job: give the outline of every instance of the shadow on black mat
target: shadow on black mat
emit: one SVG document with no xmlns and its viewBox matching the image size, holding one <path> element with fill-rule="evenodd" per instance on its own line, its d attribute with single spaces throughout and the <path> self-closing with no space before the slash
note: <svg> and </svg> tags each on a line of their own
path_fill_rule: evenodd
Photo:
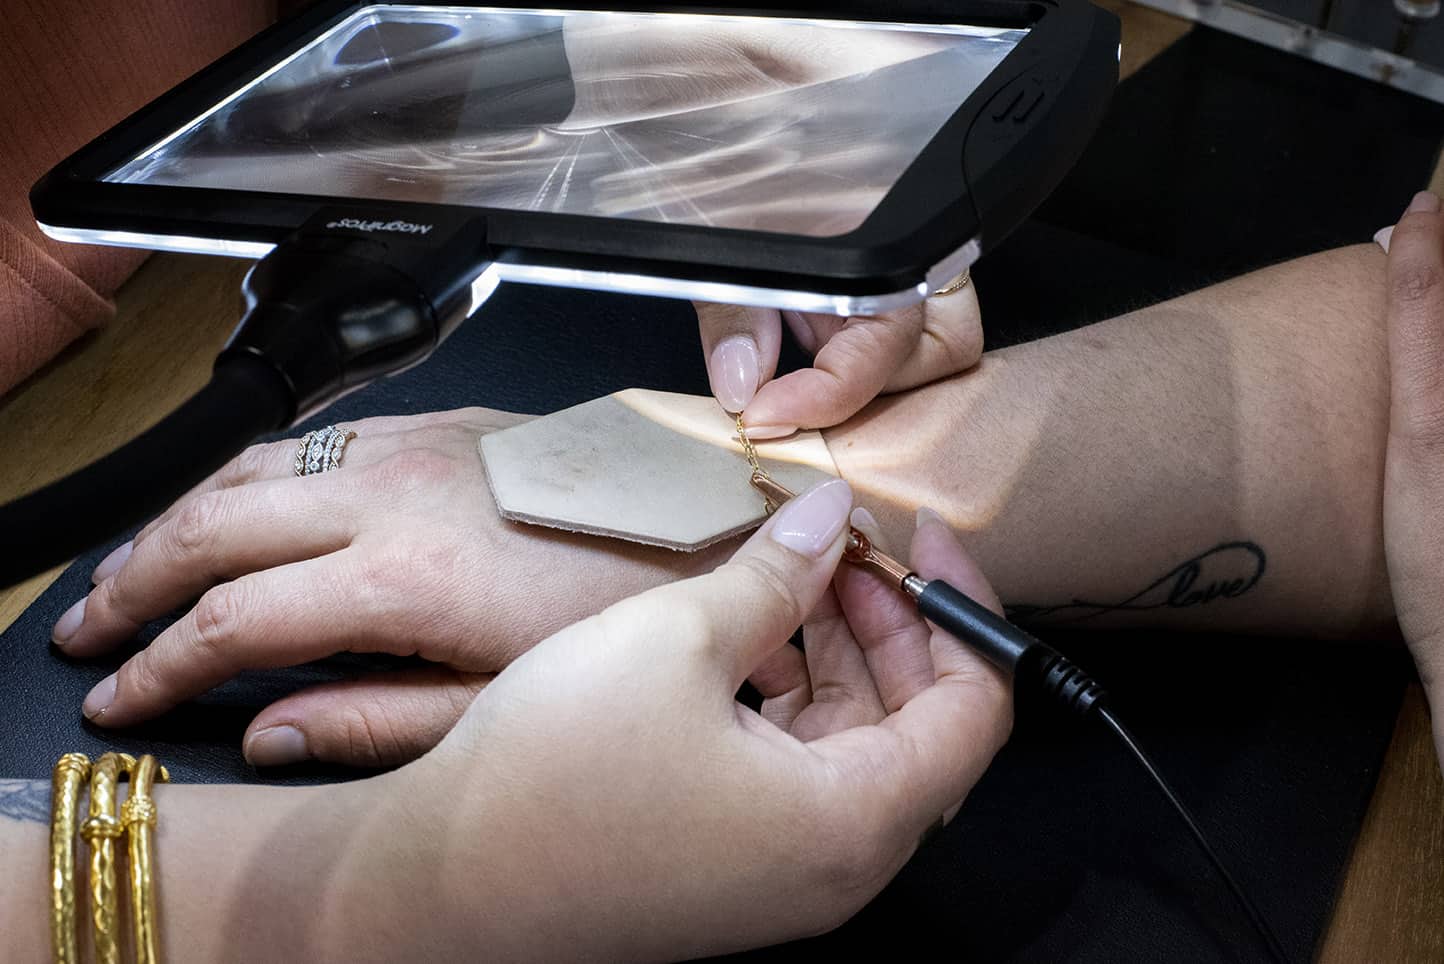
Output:
<svg viewBox="0 0 1444 964">
<path fill-rule="evenodd" d="M 975 271 L 993 346 L 1045 335 L 1161 299 L 1219 277 L 1327 246 L 1361 241 L 1397 216 L 1414 188 L 1426 182 L 1444 125 L 1439 108 L 1234 39 L 1197 30 L 1122 87 L 1104 130 L 1077 169 L 1039 216 Z M 1262 959 L 1244 921 L 1153 787 L 1103 734 L 1055 724 L 1023 709 L 1014 739 L 948 830 L 931 842 L 879 899 L 832 936 L 753 954 L 760 961 L 824 952 L 851 958 L 864 950 L 904 957 L 941 956 L 981 961 L 1245 961 Z M 1072 634 L 1056 641 L 1111 690 L 1120 713 L 1156 757 L 1298 961 L 1311 957 L 1390 734 L 1408 661 L 1393 647 L 1134 633 L 1105 639 Z M 691 311 L 685 303 L 506 287 L 429 364 L 342 400 L 325 415 L 326 422 L 477 404 L 535 413 L 551 411 L 630 385 L 704 393 L 707 387 Z M 83 726 L 78 707 L 89 688 L 117 664 L 63 661 L 48 646 L 50 625 L 84 591 L 102 548 L 73 566 L 0 640 L 0 775 L 43 778 L 60 752 L 111 747 L 159 753 L 182 782 L 299 782 L 355 774 L 314 768 L 256 774 L 239 756 L 239 738 L 252 713 L 285 691 L 383 664 L 371 658 L 342 658 L 286 672 L 246 675 L 148 727 L 104 735 Z"/>
</svg>

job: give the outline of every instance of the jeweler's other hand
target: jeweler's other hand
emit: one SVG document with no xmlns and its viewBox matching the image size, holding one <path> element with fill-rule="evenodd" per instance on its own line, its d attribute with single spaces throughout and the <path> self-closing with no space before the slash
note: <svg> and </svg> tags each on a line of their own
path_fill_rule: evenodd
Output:
<svg viewBox="0 0 1444 964">
<path fill-rule="evenodd" d="M 526 418 L 474 408 L 418 416 L 373 418 L 345 425 L 356 432 L 338 469 L 302 478 L 293 476 L 294 440 L 254 446 L 179 501 L 96 568 L 94 590 L 57 622 L 55 642 L 68 656 L 91 657 L 129 641 L 146 622 L 180 609 L 181 617 L 87 696 L 85 714 L 102 727 L 126 726 L 154 716 L 247 670 L 291 666 L 345 651 L 418 655 L 438 665 L 304 689 L 262 710 L 245 734 L 245 753 L 254 764 L 274 764 L 310 758 L 370 766 L 403 762 L 435 746 L 490 677 L 535 642 L 623 597 L 714 563 L 721 553 L 697 557 L 506 522 L 497 514 L 477 449 L 478 437 Z"/>
<path fill-rule="evenodd" d="M 727 412 L 741 412 L 749 434 L 758 439 L 783 437 L 799 429 L 826 428 L 845 421 L 880 394 L 908 390 L 976 366 L 983 352 L 983 330 L 974 285 L 884 315 L 843 318 L 821 314 L 699 303 L 696 307 L 712 391 Z M 813 366 L 775 378 L 784 322 L 803 348 L 814 356 Z"/>
<path fill-rule="evenodd" d="M 1399 624 L 1413 654 L 1432 707 L 1436 750 L 1444 760 L 1444 216 L 1437 196 L 1425 192 L 1417 195 L 1387 240 L 1388 309 L 1391 397 L 1384 488 L 1384 539 L 1390 583 Z"/>
<path fill-rule="evenodd" d="M 907 600 L 870 574 L 839 564 L 852 497 L 846 483 L 832 480 L 787 503 L 727 562 L 713 572 L 631 597 L 545 640 L 496 677 L 436 752 L 384 779 L 413 788 L 395 803 L 395 827 L 450 827 L 404 858 L 429 872 L 428 887 L 456 902 L 474 894 L 482 910 L 437 937 L 452 947 L 484 947 L 497 959 L 559 960 L 583 946 L 598 960 L 685 959 L 817 933 L 840 924 L 868 902 L 904 864 L 939 816 L 956 809 L 1007 737 L 1011 721 L 1011 691 L 1001 675 L 950 636 L 930 629 Z M 997 609 L 996 599 L 941 522 L 929 515 L 915 532 L 910 559 L 925 576 L 942 576 Z M 739 684 L 751 676 L 769 697 L 760 716 L 733 700 Z M 786 641 L 804 623 L 805 656 Z M 434 794 L 414 791 L 417 780 L 436 785 Z"/>
</svg>

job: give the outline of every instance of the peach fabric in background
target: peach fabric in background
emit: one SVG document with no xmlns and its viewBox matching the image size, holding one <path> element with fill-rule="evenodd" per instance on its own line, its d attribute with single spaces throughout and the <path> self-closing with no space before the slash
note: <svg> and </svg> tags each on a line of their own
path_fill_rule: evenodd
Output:
<svg viewBox="0 0 1444 964">
<path fill-rule="evenodd" d="M 82 3 L 56 3 L 51 0 L 4 0 L 0 21 L 0 220 L 0 396 L 79 336 L 113 316 L 112 295 L 146 257 L 140 251 L 59 243 L 46 238 L 35 225 L 28 203 L 29 188 L 53 165 L 150 100 L 265 27 L 275 18 L 277 0 L 225 0 L 199 3 L 194 0 L 92 0 Z"/>
</svg>

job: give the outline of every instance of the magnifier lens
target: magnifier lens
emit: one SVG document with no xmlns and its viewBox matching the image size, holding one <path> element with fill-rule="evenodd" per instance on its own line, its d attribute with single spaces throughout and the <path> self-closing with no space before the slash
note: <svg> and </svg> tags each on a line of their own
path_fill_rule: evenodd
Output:
<svg viewBox="0 0 1444 964">
<path fill-rule="evenodd" d="M 422 202 L 743 229 L 816 237 L 843 235 L 862 223 L 965 99 L 1027 34 L 1026 29 L 794 20 L 693 14 L 600 13 L 387 6 L 355 13 L 105 178 L 111 182 Z"/>
</svg>

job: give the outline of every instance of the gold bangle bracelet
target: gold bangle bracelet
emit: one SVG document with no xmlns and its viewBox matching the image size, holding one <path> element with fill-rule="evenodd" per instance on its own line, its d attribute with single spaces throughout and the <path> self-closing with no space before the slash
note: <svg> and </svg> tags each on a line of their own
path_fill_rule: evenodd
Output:
<svg viewBox="0 0 1444 964">
<path fill-rule="evenodd" d="M 92 920 L 95 959 L 100 964 L 121 964 L 121 949 L 119 935 L 117 878 L 115 864 L 115 840 L 124 833 L 116 809 L 118 777 L 123 766 L 128 771 L 136 762 L 128 755 L 108 752 L 99 757 L 91 767 L 89 818 L 80 826 L 80 834 L 90 846 L 90 912 Z"/>
<path fill-rule="evenodd" d="M 161 782 L 169 782 L 168 772 L 150 755 L 143 755 L 131 769 L 130 789 L 121 810 L 121 822 L 127 835 L 133 944 L 138 964 L 155 964 L 159 961 L 157 932 L 157 904 L 154 883 L 153 837 L 157 819 L 157 811 L 150 794 L 152 783 L 158 777 Z"/>
<path fill-rule="evenodd" d="M 54 767 L 52 781 L 50 859 L 50 891 L 51 943 L 56 964 L 79 964 L 76 922 L 75 843 L 77 813 L 80 789 L 90 774 L 90 761 L 84 754 L 69 753 L 61 756 Z"/>
</svg>

